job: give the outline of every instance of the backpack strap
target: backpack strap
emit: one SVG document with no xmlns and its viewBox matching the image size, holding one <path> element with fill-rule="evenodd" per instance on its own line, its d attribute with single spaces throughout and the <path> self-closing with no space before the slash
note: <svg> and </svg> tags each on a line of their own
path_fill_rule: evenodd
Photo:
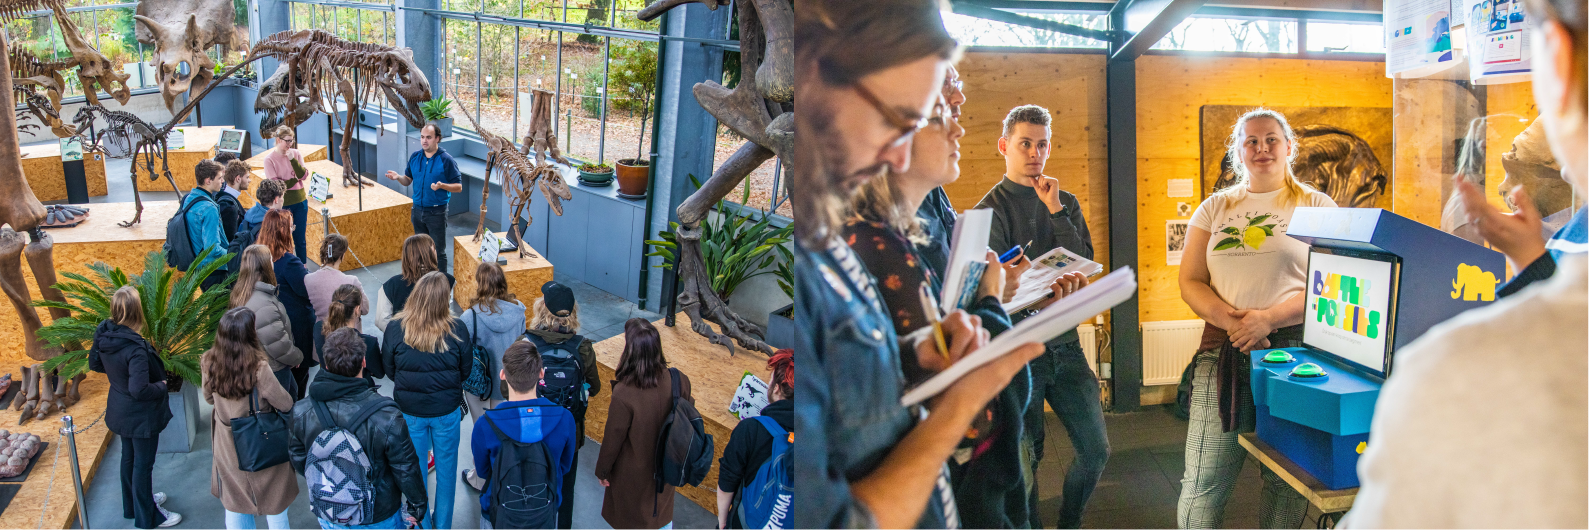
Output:
<svg viewBox="0 0 1589 530">
<path fill-rule="evenodd" d="M 756 416 L 752 418 L 762 425 L 776 440 L 787 436 L 787 431 L 774 420 L 765 416 Z"/>
<path fill-rule="evenodd" d="M 350 430 L 354 427 L 361 424 L 375 413 L 384 408 L 396 406 L 395 402 L 389 399 L 378 399 L 365 404 L 354 417 L 345 428 Z"/>
<path fill-rule="evenodd" d="M 669 368 L 672 386 L 671 391 L 673 403 L 675 407 L 677 402 L 681 395 L 680 387 L 681 385 L 680 376 L 680 372 L 675 368 Z"/>
</svg>

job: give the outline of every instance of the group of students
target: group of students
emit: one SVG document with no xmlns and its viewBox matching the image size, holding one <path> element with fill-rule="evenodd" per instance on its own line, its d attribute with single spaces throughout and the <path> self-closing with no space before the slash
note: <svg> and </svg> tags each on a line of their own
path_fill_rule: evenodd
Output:
<svg viewBox="0 0 1589 530">
<path fill-rule="evenodd" d="M 920 300 L 940 291 L 956 216 L 942 187 L 959 178 L 960 106 L 967 97 L 953 64 L 959 48 L 944 28 L 937 1 L 891 0 L 873 2 L 811 1 L 796 15 L 797 71 L 802 102 L 793 172 L 802 193 L 795 194 L 797 354 L 802 365 L 796 416 L 807 441 L 796 449 L 801 493 L 799 527 L 1038 528 L 1036 470 L 1043 452 L 1045 400 L 1067 430 L 1077 454 L 1065 477 L 1056 526 L 1075 528 L 1110 456 L 1096 378 L 1070 331 L 1044 344 L 1027 344 L 966 374 L 919 408 L 900 406 L 902 392 L 948 367 L 1032 313 L 1088 284 L 1078 273 L 1055 280 L 1049 300 L 1011 315 L 1004 310 L 1031 258 L 1060 246 L 1090 260 L 1093 250 L 1080 203 L 1044 172 L 1051 133 L 1048 111 L 1026 104 L 1008 112 L 997 147 L 1005 160 L 1004 176 L 975 207 L 993 210 L 987 266 L 970 305 L 938 318 Z M 1535 287 L 1484 310 L 1492 314 L 1457 319 L 1472 328 L 1438 328 L 1398 354 L 1398 372 L 1386 385 L 1363 466 L 1363 488 L 1348 524 L 1404 526 L 1497 525 L 1512 520 L 1583 526 L 1585 285 L 1582 255 L 1564 257 L 1540 240 L 1538 215 L 1496 213 L 1476 189 L 1462 189 L 1472 217 L 1522 274 L 1514 285 L 1550 278 L 1551 287 Z M 1176 522 L 1183 528 L 1218 528 L 1245 457 L 1236 435 L 1253 430 L 1255 412 L 1246 367 L 1249 351 L 1300 345 L 1307 244 L 1283 236 L 1296 207 L 1335 207 L 1330 197 L 1298 180 L 1292 170 L 1298 139 L 1282 113 L 1256 108 L 1234 123 L 1226 146 L 1239 180 L 1203 201 L 1192 216 L 1179 281 L 1182 298 L 1207 323 L 1194 362 L 1193 392 Z M 1525 4 L 1541 24 L 1535 64 L 1554 60 L 1536 72 L 1536 95 L 1555 151 L 1581 198 L 1584 193 L 1584 8 L 1582 2 L 1531 0 Z M 1449 383 L 1455 375 L 1444 364 L 1463 358 L 1466 383 L 1491 376 L 1478 359 L 1492 358 L 1491 367 L 1517 365 L 1494 356 L 1513 351 L 1546 355 L 1572 376 L 1510 374 L 1509 381 L 1533 380 L 1526 401 L 1554 418 L 1502 438 L 1534 450 L 1529 456 L 1497 454 L 1487 442 L 1472 440 L 1470 409 L 1436 401 L 1477 395 Z M 1297 528 L 1306 514 L 1307 500 L 1265 468 L 1259 524 L 1266 528 Z M 1485 348 L 1463 348 L 1454 340 L 1526 315 L 1530 326 L 1574 331 L 1565 338 L 1540 329 L 1525 351 L 1491 333 Z M 1261 218 L 1276 236 L 1235 246 L 1215 244 L 1210 236 Z M 1486 404 L 1484 421 L 1521 428 L 1529 423 Z M 1446 465 L 1465 455 L 1499 459 L 1487 469 Z M 1475 499 L 1486 483 L 1532 493 Z M 1564 231 L 1584 240 L 1581 211 Z M 1518 393 L 1517 386 L 1486 382 L 1497 393 Z M 1527 503 L 1528 515 L 1510 514 L 1506 504 Z M 1418 446 L 1435 447 L 1440 458 L 1415 454 Z M 1408 418 L 1430 408 L 1449 412 Z M 1562 432 L 1527 440 L 1541 429 Z M 1545 458 L 1567 465 L 1552 471 Z"/>
<path fill-rule="evenodd" d="M 189 228 L 196 257 L 209 248 L 232 248 L 237 256 L 203 281 L 203 289 L 229 288 L 227 310 L 220 318 L 213 347 L 201 358 L 202 393 L 213 406 L 211 493 L 224 505 L 227 528 L 254 528 L 259 515 L 272 528 L 288 528 L 287 508 L 299 495 L 295 473 L 308 477 L 310 505 L 323 528 L 450 528 L 457 482 L 480 491 L 480 528 L 569 528 L 587 405 L 602 389 L 592 342 L 580 335 L 579 307 L 571 288 L 552 280 L 528 308 L 510 292 L 503 269 L 493 262 L 481 263 L 475 271 L 476 290 L 461 315 L 452 315 L 454 277 L 440 269 L 432 236 L 420 232 L 404 240 L 400 273 L 383 283 L 372 305 L 358 278 L 340 271 L 349 240 L 331 233 L 318 248 L 320 268 L 310 274 L 301 256 L 302 223 L 286 203 L 301 199 L 301 177 L 264 179 L 254 191 L 255 207 L 245 212 L 235 206 L 238 190 L 248 187 L 247 165 L 236 160 L 202 161 L 180 215 Z M 596 476 L 606 491 L 601 515 L 616 528 L 670 528 L 675 488 L 657 482 L 658 442 L 672 397 L 693 402 L 688 376 L 668 367 L 657 330 L 642 318 L 625 322 L 625 346 L 617 367 Z M 158 355 L 140 335 L 144 322 L 138 291 L 130 285 L 114 292 L 111 318 L 99 324 L 90 353 L 91 369 L 106 373 L 111 384 L 106 423 L 123 441 L 121 483 L 125 516 L 139 528 L 174 527 L 183 517 L 164 508 L 166 494 L 153 491 L 152 474 L 159 435 L 172 417 L 165 402 L 167 374 Z M 773 455 L 773 427 L 747 420 L 730 439 L 720 466 L 720 524 L 732 528 L 742 489 Z M 290 415 L 290 461 L 253 471 L 241 468 L 231 422 L 272 411 Z M 792 433 L 793 354 L 785 351 L 770 358 L 772 402 L 763 413 Z M 458 470 L 461 423 L 466 412 L 472 420 L 473 469 Z M 297 161 L 290 129 L 276 131 L 277 148 L 266 159 L 267 177 L 274 157 Z M 361 332 L 372 307 L 380 338 Z M 381 378 L 393 382 L 389 398 L 376 391 Z M 438 473 L 433 492 L 427 491 L 427 471 Z"/>
</svg>

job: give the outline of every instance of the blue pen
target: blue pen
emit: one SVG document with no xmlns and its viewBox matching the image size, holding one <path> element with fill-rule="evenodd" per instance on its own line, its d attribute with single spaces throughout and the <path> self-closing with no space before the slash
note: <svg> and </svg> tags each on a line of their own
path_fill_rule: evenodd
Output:
<svg viewBox="0 0 1589 530">
<path fill-rule="evenodd" d="M 998 258 L 1001 263 L 1005 263 L 1019 256 L 1023 251 L 1023 246 L 1017 245 L 999 256 Z M 1032 241 L 1029 241 L 1026 246 L 1030 245 Z"/>
</svg>

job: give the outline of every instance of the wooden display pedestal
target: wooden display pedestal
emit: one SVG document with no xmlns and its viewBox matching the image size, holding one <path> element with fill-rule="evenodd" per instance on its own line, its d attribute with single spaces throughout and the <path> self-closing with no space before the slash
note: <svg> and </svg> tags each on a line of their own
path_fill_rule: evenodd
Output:
<svg viewBox="0 0 1589 530">
<path fill-rule="evenodd" d="M 688 315 L 680 312 L 676 317 L 677 327 L 666 327 L 663 320 L 652 322 L 658 331 L 664 353 L 670 367 L 676 368 L 689 377 L 695 405 L 715 443 L 715 453 L 712 469 L 699 487 L 678 488 L 680 493 L 710 511 L 716 514 L 716 490 L 719 462 L 732 432 L 739 421 L 727 408 L 746 370 L 765 380 L 771 378 L 766 366 L 768 357 L 763 353 L 736 347 L 734 355 L 725 347 L 713 344 L 690 329 Z M 594 345 L 601 381 L 612 381 L 625 344 L 624 336 L 618 335 Z M 603 440 L 612 389 L 604 387 L 601 393 L 591 398 L 587 414 L 586 434 L 598 442 Z"/>
<path fill-rule="evenodd" d="M 33 433 L 50 445 L 37 455 L 31 471 L 10 503 L 0 515 L 0 528 L 33 528 L 60 529 L 79 528 L 69 449 L 65 447 L 66 437 L 60 434 L 62 413 L 56 410 L 41 420 L 32 420 L 21 426 L 17 425 L 21 413 L 8 406 L 0 410 L 0 427 L 13 432 Z M 90 372 L 79 388 L 80 401 L 68 407 L 65 413 L 72 416 L 76 428 L 75 441 L 81 476 L 85 489 L 95 478 L 112 435 L 103 421 L 109 386 L 104 374 Z M 13 386 L 20 385 L 21 371 L 11 364 L 5 364 L 0 374 L 11 373 L 15 379 Z M 58 446 L 60 458 L 56 458 Z"/>
<path fill-rule="evenodd" d="M 379 185 L 364 186 L 362 197 L 363 210 L 360 210 L 360 193 L 357 187 L 342 187 L 341 182 L 342 166 L 326 160 L 306 161 L 306 169 L 331 178 L 331 199 L 323 203 L 309 199 L 308 225 L 305 234 L 307 257 L 299 256 L 306 261 L 319 261 L 319 250 L 326 233 L 322 208 L 328 209 L 331 219 L 331 233 L 339 233 L 349 238 L 350 250 L 358 259 L 348 256 L 342 263 L 341 270 L 346 271 L 358 268 L 361 260 L 367 266 L 400 260 L 403 241 L 413 233 L 410 217 L 412 200 L 398 192 Z M 264 179 L 263 169 L 255 169 L 252 175 L 256 182 Z"/>
<path fill-rule="evenodd" d="M 53 259 L 58 281 L 66 281 L 65 272 L 79 273 L 94 278 L 87 265 L 100 261 L 121 269 L 130 276 L 142 273 L 146 253 L 160 251 L 164 242 L 166 221 L 178 211 L 177 201 L 145 201 L 142 222 L 129 228 L 122 228 L 116 224 L 133 218 L 135 203 L 98 203 L 90 205 L 90 219 L 74 227 L 45 230 L 53 241 Z M 24 352 L 22 324 L 11 302 L 0 302 L 0 373 L 31 362 Z M 18 260 L 32 300 L 42 299 L 31 270 L 23 260 Z M 34 308 L 46 325 L 52 320 L 47 310 Z M 0 428 L 6 428 L 4 422 L 0 420 Z M 0 522 L 0 528 L 8 527 Z"/>
<path fill-rule="evenodd" d="M 253 194 L 262 178 L 265 157 L 271 151 L 269 149 L 245 161 L 253 171 L 254 177 L 251 182 L 251 188 L 245 191 L 239 195 L 239 203 L 245 208 L 251 208 L 255 202 Z M 325 160 L 329 160 L 327 145 L 299 144 L 298 148 L 306 163 Z"/>
<path fill-rule="evenodd" d="M 553 265 L 534 249 L 530 248 L 533 257 L 520 258 L 517 251 L 500 253 L 499 257 L 507 261 L 502 267 L 508 282 L 509 289 L 527 309 L 525 315 L 528 323 L 534 300 L 541 296 L 541 286 L 554 279 Z M 451 251 L 455 277 L 454 298 L 460 308 L 466 309 L 472 306 L 476 291 L 475 272 L 481 262 L 477 255 L 481 244 L 474 241 L 473 235 L 454 237 Z M 506 231 L 496 235 L 506 239 Z"/>
<path fill-rule="evenodd" d="M 23 173 L 35 195 L 42 202 L 63 201 L 68 199 L 65 170 L 61 156 L 59 142 L 22 147 L 23 157 L 22 161 Z M 83 162 L 89 196 L 107 196 L 106 168 L 103 154 L 85 152 Z"/>
<path fill-rule="evenodd" d="M 180 149 L 168 149 L 166 157 L 166 162 L 177 185 L 185 192 L 195 187 L 194 168 L 201 160 L 214 158 L 221 131 L 235 128 L 229 125 L 199 127 L 177 127 L 184 134 L 184 147 Z M 147 191 L 177 191 L 170 188 L 171 184 L 160 174 L 161 166 L 158 160 L 154 160 L 155 179 L 150 181 L 146 172 L 143 157 L 140 155 L 133 158 L 131 167 L 136 168 L 139 180 L 139 189 Z"/>
</svg>

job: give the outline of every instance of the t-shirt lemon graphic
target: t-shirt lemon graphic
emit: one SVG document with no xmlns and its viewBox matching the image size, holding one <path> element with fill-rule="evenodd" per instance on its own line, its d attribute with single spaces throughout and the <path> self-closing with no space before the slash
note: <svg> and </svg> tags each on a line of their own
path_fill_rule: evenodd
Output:
<svg viewBox="0 0 1589 530">
<path fill-rule="evenodd" d="M 1261 224 L 1265 221 L 1274 220 L 1275 214 L 1264 214 L 1255 216 L 1247 213 L 1245 227 L 1231 226 L 1224 227 L 1219 233 L 1225 237 L 1216 244 L 1213 250 L 1217 251 L 1237 248 L 1259 250 L 1268 237 L 1273 236 L 1278 223 Z"/>
</svg>

